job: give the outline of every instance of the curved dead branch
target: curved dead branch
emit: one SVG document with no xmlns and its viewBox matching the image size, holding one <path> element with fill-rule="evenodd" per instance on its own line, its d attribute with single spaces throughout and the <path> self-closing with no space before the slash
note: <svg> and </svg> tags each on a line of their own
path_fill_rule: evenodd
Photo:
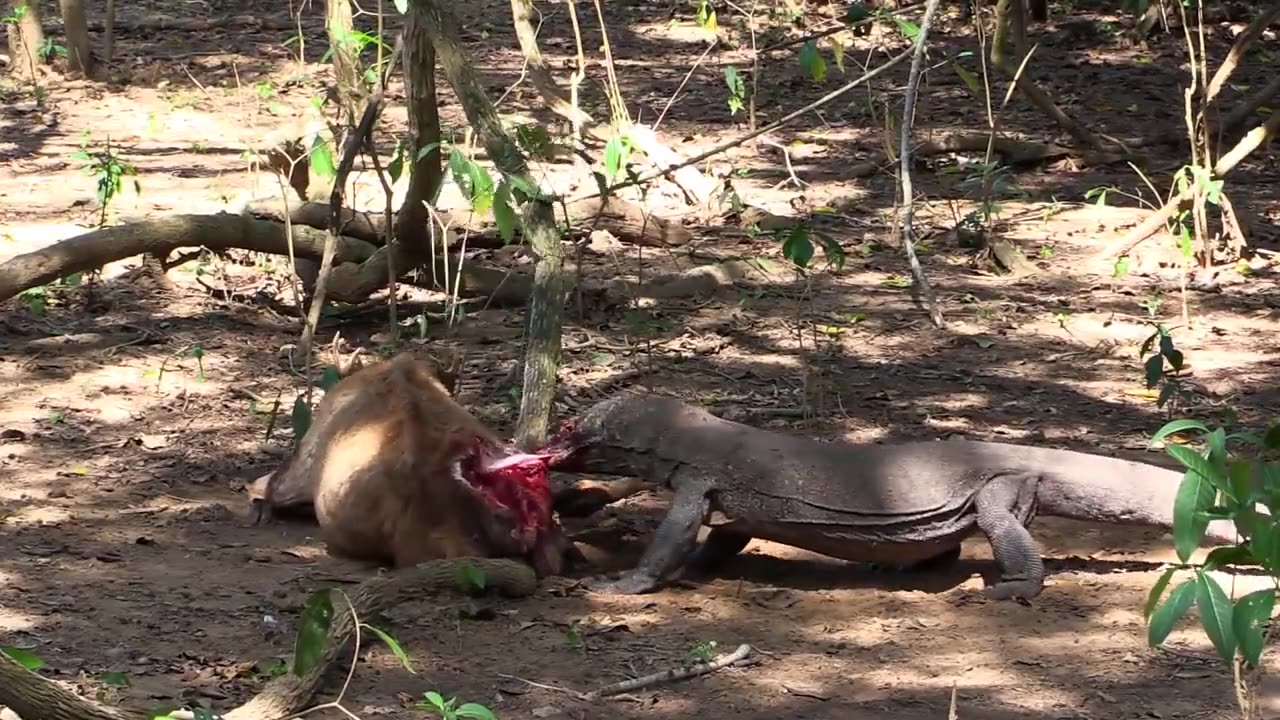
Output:
<svg viewBox="0 0 1280 720">
<path fill-rule="evenodd" d="M 400 603 L 417 600 L 425 595 L 456 586 L 458 570 L 467 565 L 476 566 L 483 574 L 487 585 L 510 597 L 529 596 L 536 590 L 537 581 L 532 569 L 524 563 L 507 559 L 458 558 L 427 562 L 416 567 L 372 578 L 357 586 L 348 596 L 356 617 L 365 618 Z M 8 707 L 25 720 L 143 720 L 150 716 L 145 710 L 113 707 L 79 696 L 57 683 L 28 670 L 0 652 L 0 704 Z M 355 630 L 353 616 L 341 598 L 333 597 L 335 615 L 328 633 L 324 654 L 314 668 L 301 677 L 288 673 L 272 680 L 250 700 L 224 715 L 227 720 L 277 720 L 303 708 L 317 691 L 326 672 L 345 647 Z"/>
<path fill-rule="evenodd" d="M 78 272 L 88 271 L 135 255 L 150 254 L 162 257 L 180 247 L 203 247 L 213 250 L 240 249 L 288 255 L 285 227 L 276 223 L 227 214 L 210 215 L 181 215 L 94 230 L 28 253 L 15 256 L 0 264 L 0 303 L 21 292 Z M 323 251 L 326 233 L 308 228 L 295 228 L 294 243 L 296 255 L 318 259 Z M 375 249 L 367 243 L 348 237 L 340 237 L 336 257 L 345 262 L 358 262 L 371 256 Z"/>
</svg>

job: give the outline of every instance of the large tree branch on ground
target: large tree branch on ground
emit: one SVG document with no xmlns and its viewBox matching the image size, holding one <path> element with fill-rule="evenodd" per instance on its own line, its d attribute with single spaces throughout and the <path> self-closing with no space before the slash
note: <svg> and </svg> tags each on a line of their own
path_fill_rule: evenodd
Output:
<svg viewBox="0 0 1280 720">
<path fill-rule="evenodd" d="M 1237 68 L 1246 50 L 1257 41 L 1264 31 L 1280 14 L 1280 3 L 1272 3 L 1271 7 L 1261 12 L 1237 38 L 1231 49 L 1209 82 L 1205 91 L 1203 103 L 1206 107 L 1212 104 L 1223 86 Z"/>
<path fill-rule="evenodd" d="M 1098 260 L 1109 260 L 1128 253 L 1137 245 L 1153 234 L 1204 189 L 1198 178 L 1192 185 L 1166 203 L 1163 207 L 1118 240 L 1112 243 L 1093 257 Z M 1275 113 L 1263 124 L 1253 129 L 1230 150 L 1219 158 L 1212 171 L 1213 178 L 1224 178 L 1245 158 L 1280 131 L 1280 113 Z"/>
<path fill-rule="evenodd" d="M 182 247 L 203 247 L 216 252 L 234 248 L 289 256 L 285 226 L 274 222 L 228 214 L 184 215 L 94 230 L 0 263 L 0 303 L 26 290 L 71 275 L 135 256 L 151 254 L 162 257 Z M 761 273 L 770 264 L 753 261 L 732 260 L 724 263 L 694 267 L 679 273 L 652 277 L 642 283 L 613 277 L 598 288 L 619 302 L 634 297 L 674 298 L 706 294 Z M 483 266 L 454 253 L 435 259 L 435 278 L 459 279 L 458 295 L 465 298 L 487 298 L 491 306 L 512 307 L 527 303 L 533 285 L 530 274 Z M 339 236 L 327 294 L 342 302 L 357 302 L 386 285 L 385 250 L 351 237 Z M 297 224 L 293 227 L 295 256 L 311 260 L 321 258 L 327 233 Z M 401 280 L 413 268 L 401 261 Z"/>
<path fill-rule="evenodd" d="M 523 394 L 516 432 L 516 443 L 527 448 L 541 444 L 547 435 L 561 347 L 561 321 L 567 284 L 563 276 L 563 249 L 550 202 L 544 197 L 528 197 L 517 188 L 512 197 L 522 198 L 522 219 L 526 236 L 537 259 L 525 333 Z M 507 136 L 495 109 L 459 43 L 460 31 L 456 20 L 439 0 L 411 0 L 408 13 L 418 15 L 431 38 L 438 60 L 468 119 L 491 160 L 506 177 L 519 179 L 533 187 L 537 185 L 529 178 L 526 161 L 518 146 Z"/>
<path fill-rule="evenodd" d="M 536 590 L 537 581 L 532 569 L 527 564 L 505 559 L 460 558 L 427 562 L 412 568 L 375 577 L 362 583 L 349 593 L 350 607 L 337 596 L 331 595 L 335 614 L 327 635 L 324 655 L 311 671 L 300 677 L 288 673 L 271 680 L 258 694 L 242 705 L 224 714 L 225 720 L 278 720 L 303 708 L 318 690 L 326 672 L 345 648 L 355 629 L 352 609 L 362 621 L 379 612 L 401 603 L 419 600 L 423 595 L 455 587 L 458 570 L 468 565 L 476 566 L 484 575 L 487 587 L 497 588 L 500 593 L 512 597 L 529 596 Z M 9 707 L 24 720 L 143 720 L 151 715 L 147 711 L 111 707 L 77 695 L 54 682 L 27 670 L 0 652 L 0 705 Z"/>
<path fill-rule="evenodd" d="M 211 215 L 181 215 L 94 230 L 28 253 L 15 256 L 0 264 L 0 303 L 25 290 L 45 284 L 74 273 L 91 270 L 135 255 L 150 254 L 162 257 L 179 247 L 204 247 L 211 250 L 244 249 L 288 256 L 288 244 L 284 227 L 277 223 L 227 214 Z M 321 258 L 327 233 L 304 227 L 294 227 L 294 243 L 296 255 L 312 258 Z M 367 243 L 348 237 L 338 237 L 334 258 L 341 262 L 359 262 L 371 256 L 376 249 Z"/>
<path fill-rule="evenodd" d="M 650 247 L 675 247 L 687 244 L 694 237 L 691 232 L 673 220 L 649 215 L 639 205 L 618 197 L 611 197 L 606 201 L 596 198 L 581 199 L 564 205 L 570 224 L 591 223 L 594 229 L 606 230 L 622 241 Z M 340 221 L 343 235 L 379 245 L 383 244 L 385 222 L 381 216 L 343 208 Z M 331 208 L 326 204 L 306 202 L 289 205 L 290 223 L 320 229 L 327 228 Z M 248 203 L 242 212 L 250 216 L 284 222 L 284 208 L 278 198 L 270 199 L 261 198 Z M 468 236 L 466 245 L 471 248 L 502 247 L 507 244 L 497 233 L 495 228 L 473 228 L 477 232 Z M 437 210 L 436 214 L 450 227 L 449 247 L 455 247 L 461 236 L 455 218 L 447 211 Z M 406 227 L 401 225 L 396 236 L 403 240 Z M 434 230 L 437 226 L 424 219 L 424 227 Z"/>
</svg>

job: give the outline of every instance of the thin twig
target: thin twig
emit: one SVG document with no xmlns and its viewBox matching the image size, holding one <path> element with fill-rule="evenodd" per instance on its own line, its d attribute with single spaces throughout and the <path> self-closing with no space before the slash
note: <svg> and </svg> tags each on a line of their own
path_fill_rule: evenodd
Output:
<svg viewBox="0 0 1280 720">
<path fill-rule="evenodd" d="M 901 129 L 900 152 L 900 172 L 901 194 L 904 210 L 902 221 L 902 238 L 916 288 L 924 300 L 925 307 L 935 327 L 942 328 L 944 321 L 931 288 L 921 266 L 914 247 L 912 222 L 914 213 L 914 202 L 910 171 L 911 134 L 914 125 L 916 101 L 927 35 L 933 17 L 939 4 L 939 0 L 928 0 L 913 50 L 913 58 L 906 91 Z"/>
<path fill-rule="evenodd" d="M 567 694 L 578 700 L 588 702 L 660 684 L 673 682 L 714 672 L 746 659 L 753 649 L 747 644 L 741 644 L 733 653 L 722 655 L 708 662 L 674 668 L 612 684 L 584 693 L 565 687 L 537 682 L 513 675 L 502 673 L 497 674 L 500 678 L 517 681 L 532 687 Z"/>
<path fill-rule="evenodd" d="M 711 661 L 691 666 L 675 668 L 660 672 L 609 685 L 583 695 L 583 700 L 590 701 L 664 683 L 673 682 L 714 672 L 744 659 L 751 653 L 751 645 L 742 644 L 732 653 L 720 656 Z M 937 0 L 931 0 L 936 4 Z"/>
</svg>

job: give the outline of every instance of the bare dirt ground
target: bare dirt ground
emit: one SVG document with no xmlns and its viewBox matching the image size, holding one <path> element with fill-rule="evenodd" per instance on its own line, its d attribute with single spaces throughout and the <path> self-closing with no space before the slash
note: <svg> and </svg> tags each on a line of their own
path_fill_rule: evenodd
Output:
<svg viewBox="0 0 1280 720">
<path fill-rule="evenodd" d="M 270 404 L 278 397 L 286 411 L 300 387 L 278 350 L 297 339 L 297 318 L 253 263 L 194 262 L 170 273 L 171 286 L 137 272 L 137 258 L 108 268 L 96 286 L 50 291 L 40 313 L 25 299 L 0 310 L 0 643 L 37 652 L 50 675 L 90 693 L 144 707 L 202 698 L 227 710 L 260 688 L 274 659 L 288 656 L 302 603 L 310 590 L 367 576 L 370 569 L 329 558 L 307 524 L 248 525 L 242 485 L 272 468 L 291 439 L 286 416 L 268 433 Z M 484 600 L 485 614 L 447 595 L 396 609 L 384 623 L 417 662 L 413 676 L 377 643 L 362 652 L 347 706 L 362 716 L 418 714 L 408 704 L 428 689 L 490 705 L 499 717 L 750 718 L 945 718 L 953 686 L 960 718 L 1209 718 L 1233 708 L 1232 682 L 1200 630 L 1186 622 L 1160 651 L 1147 647 L 1141 607 L 1164 562 L 1174 559 L 1167 534 L 1047 519 L 1034 525 L 1053 575 L 1033 606 L 986 602 L 976 594 L 992 565 L 985 542 L 972 540 L 954 571 L 891 576 L 757 541 L 721 575 L 636 598 L 598 598 L 559 582 L 522 601 Z M 744 198 L 784 215 L 792 202 L 835 208 L 823 226 L 850 254 L 846 270 L 800 282 L 791 276 L 642 310 L 571 305 L 558 417 L 622 387 L 678 395 L 780 430 L 861 441 L 962 436 L 1050 444 L 1164 462 L 1145 440 L 1164 418 L 1142 386 L 1138 347 L 1156 321 L 1180 325 L 1177 287 L 1137 273 L 1116 281 L 1083 260 L 1142 216 L 1126 198 L 1100 209 L 1082 201 L 1086 190 L 1108 184 L 1136 193 L 1143 183 L 1123 165 L 1074 169 L 1066 162 L 1018 174 L 1028 199 L 1004 203 L 1008 229 L 1041 269 L 1020 281 L 983 273 L 945 231 L 955 221 L 947 199 L 968 210 L 950 156 L 930 158 L 915 173 L 926 198 L 923 260 L 951 324 L 935 331 L 898 282 L 908 271 L 881 215 L 894 204 L 891 174 L 851 180 L 840 172 L 884 146 L 883 105 L 872 115 L 861 90 L 774 138 L 790 149 L 803 192 L 792 187 L 776 146 L 740 149 L 712 166 L 730 169 Z M 127 84 L 51 84 L 45 108 L 10 83 L 0 115 L 0 259 L 85 231 L 97 218 L 93 183 L 67 155 L 85 139 L 94 148 L 109 139 L 140 172 L 141 195 L 128 191 L 111 208 L 122 219 L 229 210 L 276 183 L 247 169 L 242 152 L 300 117 L 329 76 L 320 21 L 306 24 L 307 65 L 291 61 L 290 31 L 239 27 L 196 33 L 120 31 L 117 50 Z M 1184 59 L 1179 31 L 1131 48 L 1114 32 L 1123 19 L 1093 9 L 1055 10 L 1034 64 L 1037 77 L 1096 129 L 1121 138 L 1179 126 Z M 1280 297 L 1273 274 L 1263 267 L 1213 291 L 1188 294 L 1193 326 L 1174 330 L 1199 394 L 1184 413 L 1257 425 L 1274 419 L 1280 395 Z M 707 46 L 689 5 L 610 2 L 611 44 L 633 112 L 650 123 Z M 461 401 L 506 432 L 516 413 L 507 382 L 522 327 L 519 310 L 474 308 L 456 329 L 430 318 L 425 342 L 467 351 Z M 743 130 L 725 108 L 722 65 L 747 66 L 745 49 L 711 51 L 662 121 L 663 136 L 690 155 Z M 580 690 L 681 664 L 698 645 L 714 641 L 722 652 L 750 642 L 759 663 L 589 706 L 511 677 Z M 569 527 L 605 570 L 633 562 L 662 513 L 665 498 L 644 494 Z M 496 97 L 521 77 L 505 3 L 462 3 L 466 40 Z M 694 227 L 694 252 L 643 251 L 646 274 L 728 256 L 778 256 L 780 242 L 730 227 Z M 765 120 L 795 109 L 843 82 L 836 71 L 819 87 L 801 71 L 793 50 L 773 55 L 761 80 L 759 106 Z M 1253 243 L 1275 249 L 1275 152 L 1251 159 L 1227 185 L 1256 221 Z M 921 131 L 981 128 L 981 109 L 944 65 L 921 94 Z M 320 340 L 375 351 L 385 315 L 378 305 L 325 321 Z M 125 17 L 259 14 L 261 3 L 128 4 Z M 544 2 L 543 51 L 565 68 L 573 46 L 563 6 Z M 1262 81 L 1280 46 L 1269 36 L 1226 92 L 1231 99 Z M 1047 143 L 1057 132 L 1020 98 L 1012 102 L 1008 127 Z M 636 274 L 638 252 L 586 257 L 586 273 Z M 847 55 L 879 62 L 902 43 L 878 30 Z M 935 36 L 949 51 L 977 46 L 952 11 Z M 543 115 L 527 82 L 508 94 L 501 109 Z M 1209 26 L 1214 68 L 1241 23 Z M 1264 686 L 1267 713 L 1280 717 L 1280 685 Z M 358 203 L 380 208 L 375 182 L 366 177 Z M 484 262 L 527 263 L 512 251 L 484 252 Z M 444 114 L 458 127 L 462 113 L 447 90 Z M 389 125 L 403 129 L 404 111 L 394 93 Z M 1180 155 L 1154 175 L 1162 193 Z M 104 684 L 102 672 L 126 673 L 127 688 Z M 1238 593 L 1259 587 L 1260 577 L 1237 578 Z M 587 97 L 604 114 L 597 85 Z M 882 87 L 901 87 L 904 68 Z"/>
</svg>

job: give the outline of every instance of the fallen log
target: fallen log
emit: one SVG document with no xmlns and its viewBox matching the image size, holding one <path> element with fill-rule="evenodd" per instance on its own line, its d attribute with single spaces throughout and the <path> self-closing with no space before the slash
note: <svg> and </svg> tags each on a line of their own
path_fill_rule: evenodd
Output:
<svg viewBox="0 0 1280 720">
<path fill-rule="evenodd" d="M 181 215 L 98 229 L 53 244 L 35 251 L 15 256 L 0 264 L 0 303 L 24 291 L 79 272 L 88 271 L 135 255 L 150 254 L 163 258 L 179 247 L 202 247 L 212 250 L 240 249 L 288 255 L 288 243 L 284 227 L 280 224 L 227 214 L 210 215 Z M 294 228 L 294 251 L 297 256 L 320 258 L 327 233 L 309 228 Z M 350 237 L 340 237 L 335 257 L 343 262 L 360 262 L 372 256 L 376 249 L 372 245 Z"/>
</svg>

